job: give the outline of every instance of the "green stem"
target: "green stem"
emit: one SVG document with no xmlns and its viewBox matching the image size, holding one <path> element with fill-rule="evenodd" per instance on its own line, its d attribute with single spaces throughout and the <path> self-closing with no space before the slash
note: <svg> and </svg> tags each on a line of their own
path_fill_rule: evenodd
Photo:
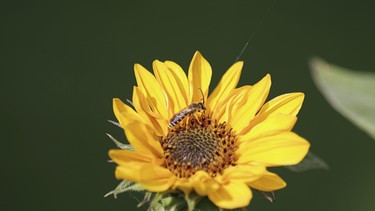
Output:
<svg viewBox="0 0 375 211">
<path fill-rule="evenodd" d="M 187 204 L 188 208 L 188 211 L 193 211 L 195 206 L 195 203 L 192 199 L 191 201 L 188 194 L 185 194 L 185 200 Z"/>
<path fill-rule="evenodd" d="M 188 211 L 193 211 L 198 202 L 202 199 L 202 197 L 196 194 L 192 193 L 190 194 L 185 194 L 185 200 L 187 204 L 188 208 Z"/>
</svg>

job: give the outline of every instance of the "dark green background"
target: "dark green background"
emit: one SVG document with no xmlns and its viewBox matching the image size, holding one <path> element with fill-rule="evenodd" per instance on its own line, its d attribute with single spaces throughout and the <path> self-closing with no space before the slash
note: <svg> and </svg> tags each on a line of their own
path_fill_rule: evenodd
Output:
<svg viewBox="0 0 375 211">
<path fill-rule="evenodd" d="M 105 121 L 114 118 L 111 105 L 112 98 L 131 99 L 132 88 L 135 84 L 132 64 L 140 63 L 150 70 L 153 59 L 176 61 L 186 70 L 194 52 L 198 49 L 210 63 L 213 69 L 212 89 L 226 69 L 231 65 L 244 45 L 248 37 L 255 29 L 273 1 L 242 1 L 187 1 L 183 2 L 135 1 L 106 1 L 100 2 L 86 1 L 13 1 L 0 3 L 1 95 L 1 189 L 0 210 L 130 210 L 136 206 L 135 195 L 123 194 L 116 200 L 111 197 L 102 197 L 118 184 L 113 175 L 115 165 L 107 163 L 107 151 L 115 147 L 104 134 L 108 132 L 124 141 L 123 132 Z M 270 13 L 257 32 L 241 58 L 245 63 L 240 84 L 253 84 L 267 73 L 272 74 L 273 84 L 270 98 L 286 92 L 301 91 L 307 95 L 295 131 L 310 140 L 312 151 L 329 163 L 331 169 L 327 171 L 319 170 L 302 173 L 293 173 L 285 169 L 277 170 L 288 183 L 287 188 L 277 192 L 277 201 L 272 205 L 255 193 L 250 208 L 256 210 L 375 210 L 375 142 L 351 124 L 328 105 L 311 80 L 307 61 L 312 56 L 319 56 L 330 62 L 350 68 L 362 70 L 374 70 L 375 29 L 374 25 L 375 15 L 373 2 L 335 1 L 280 1 L 274 4 Z"/>
</svg>

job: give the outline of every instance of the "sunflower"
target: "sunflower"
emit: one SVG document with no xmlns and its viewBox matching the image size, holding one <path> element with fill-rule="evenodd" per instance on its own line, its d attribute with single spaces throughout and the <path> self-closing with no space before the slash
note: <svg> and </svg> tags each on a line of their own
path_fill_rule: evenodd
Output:
<svg viewBox="0 0 375 211">
<path fill-rule="evenodd" d="M 230 209 L 248 206 L 252 197 L 252 189 L 267 192 L 271 192 L 285 187 L 286 183 L 276 174 L 269 171 L 268 167 L 292 165 L 299 163 L 307 153 L 310 145 L 308 141 L 291 131 L 297 120 L 296 116 L 303 103 L 304 93 L 292 93 L 281 95 L 265 103 L 271 84 L 271 78 L 268 74 L 253 86 L 236 87 L 244 64 L 240 61 L 232 65 L 223 76 L 212 93 L 208 95 L 212 72 L 210 65 L 200 53 L 196 52 L 191 61 L 187 76 L 179 65 L 170 61 L 161 62 L 156 59 L 153 63 L 154 75 L 139 64 L 134 65 L 137 86 L 134 86 L 131 105 L 127 105 L 117 98 L 113 99 L 113 107 L 114 113 L 128 140 L 134 150 L 116 149 L 109 151 L 109 156 L 117 164 L 115 175 L 117 179 L 136 183 L 147 191 L 157 193 L 172 191 L 179 191 L 185 195 L 193 194 L 206 197 L 219 208 Z"/>
</svg>

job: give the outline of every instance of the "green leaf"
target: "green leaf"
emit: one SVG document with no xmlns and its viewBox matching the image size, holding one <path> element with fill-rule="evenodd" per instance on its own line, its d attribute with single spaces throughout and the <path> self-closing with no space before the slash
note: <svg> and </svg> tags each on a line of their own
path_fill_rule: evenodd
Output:
<svg viewBox="0 0 375 211">
<path fill-rule="evenodd" d="M 375 139 L 375 74 L 373 73 L 349 70 L 335 65 L 330 64 L 318 58 L 314 58 L 310 62 L 312 76 L 317 86 L 331 106 L 374 139 Z"/>
<path fill-rule="evenodd" d="M 134 191 L 139 192 L 144 191 L 144 188 L 138 184 L 136 183 L 131 182 L 126 180 L 122 180 L 115 189 L 107 193 L 104 197 L 106 197 L 113 194 L 114 198 L 117 198 L 117 195 L 124 192 L 130 191 Z"/>
<path fill-rule="evenodd" d="M 110 134 L 106 133 L 107 136 L 115 143 L 118 148 L 128 150 L 134 151 L 134 148 L 129 144 L 124 144 L 117 140 L 112 136 Z"/>
</svg>

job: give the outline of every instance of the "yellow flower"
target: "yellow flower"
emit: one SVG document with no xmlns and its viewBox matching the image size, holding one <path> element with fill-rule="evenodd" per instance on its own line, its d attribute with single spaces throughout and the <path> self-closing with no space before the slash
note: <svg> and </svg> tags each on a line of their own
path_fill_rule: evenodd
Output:
<svg viewBox="0 0 375 211">
<path fill-rule="evenodd" d="M 187 77 L 179 65 L 171 61 L 161 62 L 157 60 L 153 62 L 154 75 L 137 63 L 134 67 L 137 84 L 133 91 L 132 104 L 134 108 L 125 104 L 120 99 L 114 98 L 113 103 L 114 114 L 124 129 L 127 139 L 135 150 L 110 150 L 109 155 L 114 162 L 118 164 L 115 173 L 116 178 L 137 183 L 150 192 L 162 192 L 170 190 L 181 190 L 187 195 L 192 192 L 202 196 L 206 196 L 218 207 L 228 209 L 247 207 L 252 197 L 251 189 L 269 192 L 283 188 L 287 185 L 279 176 L 267 170 L 267 167 L 294 165 L 301 161 L 308 151 L 309 143 L 303 138 L 291 131 L 297 120 L 296 116 L 302 104 L 304 97 L 304 93 L 290 93 L 279 96 L 265 103 L 271 84 L 270 74 L 266 76 L 253 86 L 248 85 L 236 88 L 244 62 L 237 62 L 230 67 L 212 93 L 208 96 L 212 72 L 210 65 L 199 52 L 196 52 L 191 62 Z M 170 124 L 171 119 L 176 121 L 175 125 Z M 205 106 L 200 108 L 199 104 Z"/>
</svg>

